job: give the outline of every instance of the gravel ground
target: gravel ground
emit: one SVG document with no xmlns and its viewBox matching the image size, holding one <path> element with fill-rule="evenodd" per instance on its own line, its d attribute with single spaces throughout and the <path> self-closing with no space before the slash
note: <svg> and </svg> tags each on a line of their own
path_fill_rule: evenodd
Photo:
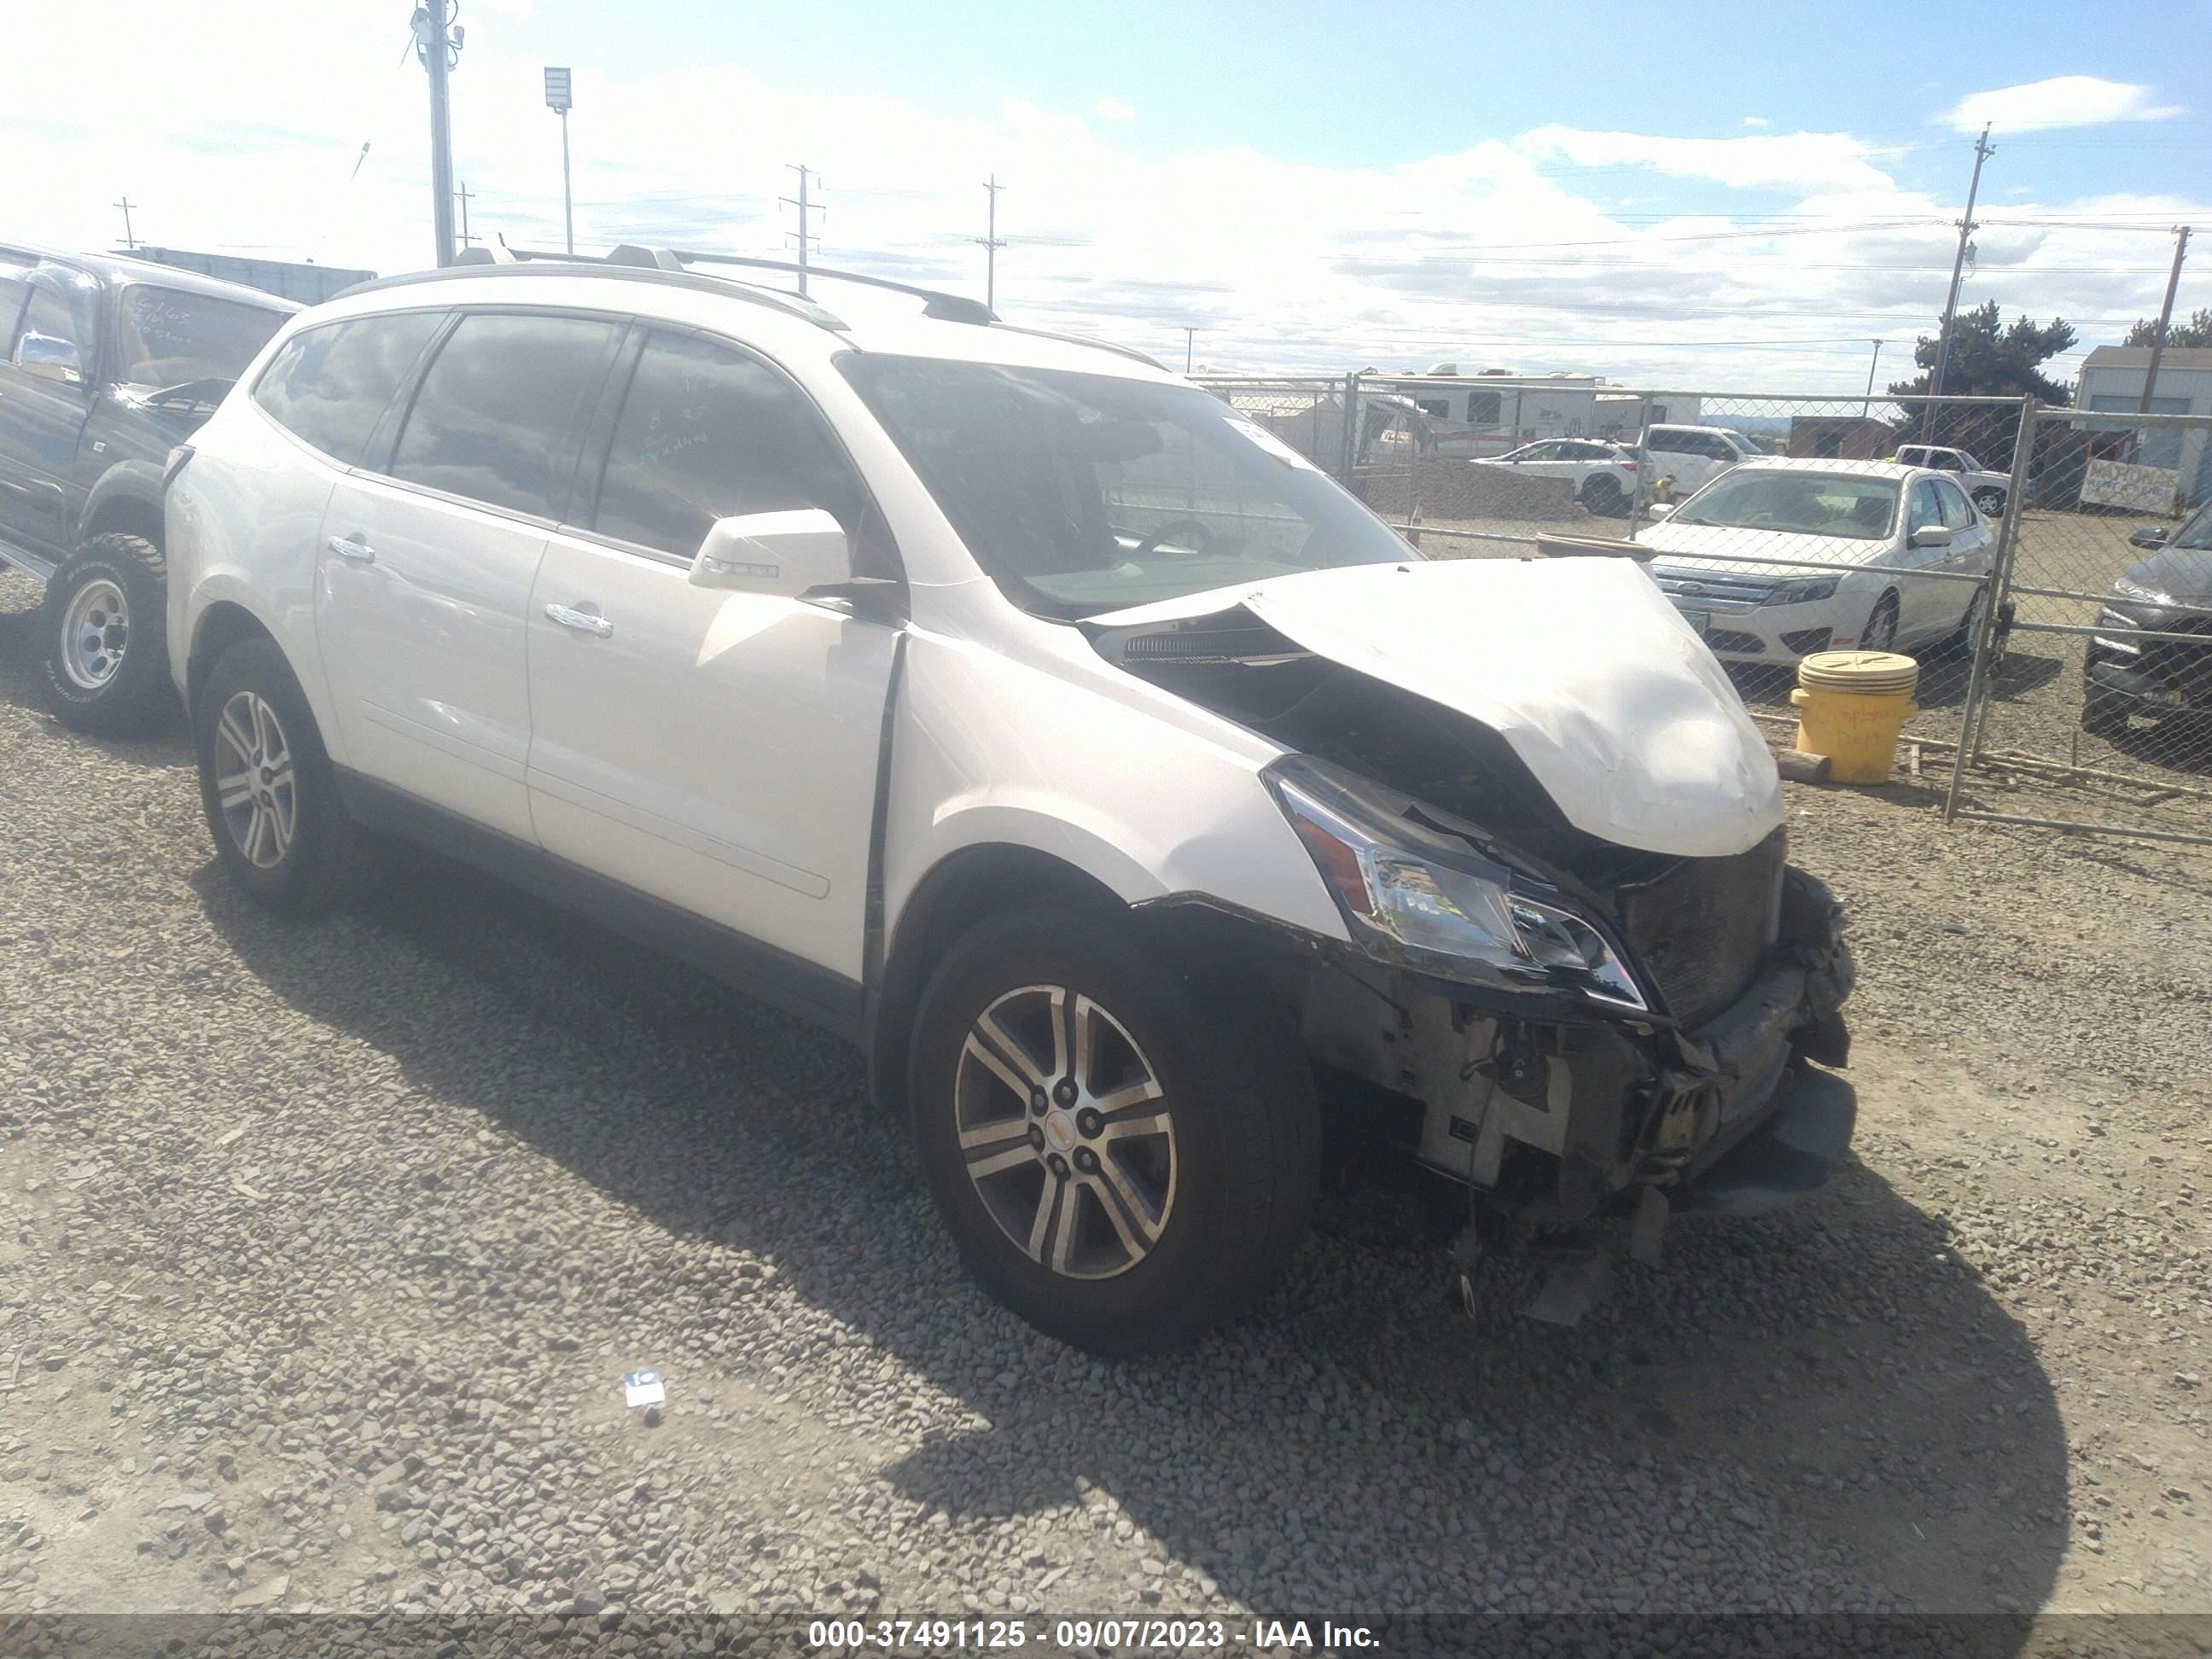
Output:
<svg viewBox="0 0 2212 1659">
<path fill-rule="evenodd" d="M 1624 1267 L 1613 1295 L 1572 1333 L 1520 1320 L 1535 1265 L 1490 1264 L 1468 1319 L 1441 1252 L 1386 1194 L 1336 1198 L 1281 1292 L 1252 1316 L 1173 1360 L 1108 1365 L 1036 1337 L 968 1283 L 895 1141 L 863 1119 L 858 1060 L 804 1027 L 466 873 L 424 860 L 362 913 L 307 926 L 278 923 L 236 898 L 211 860 L 182 737 L 105 744 L 70 738 L 39 711 L 29 640 L 32 584 L 0 581 L 0 1612 L 273 1607 L 662 1614 L 708 1610 L 1079 1611 L 2212 1610 L 2212 1263 L 2204 1219 L 2212 1160 L 2212 948 L 2206 864 L 2176 853 L 1940 824 L 1928 789 L 1791 793 L 1797 854 L 1846 897 L 1859 956 L 1860 1160 L 1808 1204 L 1774 1218 L 1674 1229 L 1662 1270 Z M 626 1411 L 620 1376 L 649 1365 L 667 1378 L 665 1409 Z"/>
</svg>

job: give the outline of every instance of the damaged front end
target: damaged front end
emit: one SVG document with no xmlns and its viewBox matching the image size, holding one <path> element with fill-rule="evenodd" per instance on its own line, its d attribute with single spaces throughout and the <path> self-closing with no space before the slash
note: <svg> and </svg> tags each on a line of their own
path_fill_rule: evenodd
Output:
<svg viewBox="0 0 2212 1659">
<path fill-rule="evenodd" d="M 1539 1230 L 1563 1229 L 1632 1204 L 1640 1214 L 1771 1208 L 1820 1184 L 1848 1147 L 1855 1110 L 1850 1088 L 1824 1069 L 1845 1063 L 1849 1040 L 1840 1012 L 1854 972 L 1828 889 L 1788 863 L 1778 823 L 1736 853 L 1687 856 L 1623 846 L 1571 824 L 1507 741 L 1481 720 L 1309 649 L 1242 607 L 1161 626 L 1121 628 L 1095 636 L 1101 650 L 1134 672 L 1269 737 L 1291 750 L 1262 774 L 1341 911 L 1351 943 L 1303 939 L 1245 950 L 1297 1012 L 1305 1045 L 1342 1119 L 1477 1193 L 1490 1212 Z"/>
</svg>

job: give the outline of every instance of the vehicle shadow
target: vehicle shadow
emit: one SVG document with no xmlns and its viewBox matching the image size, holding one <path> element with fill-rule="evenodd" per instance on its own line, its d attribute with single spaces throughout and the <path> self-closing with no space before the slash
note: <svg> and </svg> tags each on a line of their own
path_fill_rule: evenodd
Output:
<svg viewBox="0 0 2212 1659">
<path fill-rule="evenodd" d="M 17 570 L 0 568 L 0 702 L 27 711 L 60 732 L 46 705 L 42 654 L 37 639 L 41 591 L 39 582 Z M 159 770 L 191 763 L 189 740 L 180 713 L 173 709 L 161 731 L 143 738 L 113 739 L 66 733 L 70 740 L 88 744 L 107 755 L 131 764 Z"/>
<path fill-rule="evenodd" d="M 1117 1365 L 1042 1338 L 991 1304 L 963 1273 L 894 1133 L 865 1126 L 863 1067 L 845 1047 L 691 972 L 471 873 L 424 857 L 356 918 L 289 926 L 238 898 L 212 863 L 193 878 L 209 920 L 272 994 L 395 1059 L 411 1085 L 477 1127 L 504 1129 L 639 1216 L 667 1241 L 668 1272 L 631 1278 L 626 1321 L 670 1331 L 669 1372 L 742 1371 L 750 1345 L 787 1346 L 794 1316 L 763 1324 L 757 1297 L 715 1291 L 713 1274 L 759 1261 L 826 1328 L 896 1358 L 901 1394 L 938 1389 L 962 1402 L 972 1431 L 925 1437 L 875 1472 L 924 1511 L 991 1521 L 1081 1504 L 1108 1546 L 1122 1519 L 1256 1612 L 1331 1607 L 1386 1613 L 2033 1609 L 2053 1589 L 2066 1534 L 2067 1443 L 2051 1388 L 2027 1337 L 1950 1247 L 1949 1226 L 1856 1164 L 1809 1204 L 1775 1218 L 1674 1228 L 1663 1270 L 1624 1267 L 1614 1293 L 1571 1332 L 1518 1317 L 1541 1268 L 1522 1256 L 1482 1265 L 1469 1318 L 1452 1267 L 1423 1227 L 1378 1224 L 1343 1203 L 1261 1308 L 1185 1354 Z M 1121 1601 L 1142 1612 L 1142 1580 Z"/>
</svg>

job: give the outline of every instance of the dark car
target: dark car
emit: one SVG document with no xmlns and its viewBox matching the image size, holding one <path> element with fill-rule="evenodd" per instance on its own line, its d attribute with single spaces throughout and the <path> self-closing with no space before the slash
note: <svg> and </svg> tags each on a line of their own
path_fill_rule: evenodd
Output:
<svg viewBox="0 0 2212 1659">
<path fill-rule="evenodd" d="M 301 307 L 254 289 L 124 257 L 69 254 L 15 243 L 0 248 L 0 563 L 13 563 L 47 582 L 40 628 L 52 711 L 73 729 L 112 736 L 144 731 L 165 718 L 173 695 L 166 665 L 162 491 L 167 458 L 209 415 L 285 318 Z"/>
<path fill-rule="evenodd" d="M 2212 502 L 2197 510 L 2170 538 L 2163 530 L 2138 531 L 2130 539 L 2134 544 L 2159 550 L 2115 580 L 2097 619 L 2115 632 L 2092 637 L 2085 659 L 2084 730 L 2108 737 L 2124 730 L 2130 715 L 2212 714 Z M 2146 638 L 2121 629 L 2202 635 L 2202 641 Z"/>
</svg>

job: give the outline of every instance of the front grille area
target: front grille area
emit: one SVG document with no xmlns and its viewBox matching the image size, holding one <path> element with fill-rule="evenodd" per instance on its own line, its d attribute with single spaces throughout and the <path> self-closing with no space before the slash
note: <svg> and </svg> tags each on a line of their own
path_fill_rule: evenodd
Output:
<svg viewBox="0 0 2212 1659">
<path fill-rule="evenodd" d="M 1708 647 L 1716 652 L 1727 652 L 1753 655 L 1763 654 L 1765 647 L 1763 641 L 1756 635 L 1717 629 L 1710 631 L 1705 636 Z"/>
<path fill-rule="evenodd" d="M 1687 1026 L 1698 1026 L 1735 1000 L 1754 978 L 1771 937 L 1785 856 L 1785 834 L 1779 829 L 1756 848 L 1733 857 L 1684 859 L 1656 880 L 1620 890 L 1625 939 L 1643 969 L 1656 983 L 1669 1012 Z"/>
<path fill-rule="evenodd" d="M 2200 633 L 2209 636 L 2203 645 L 2172 641 L 2144 641 L 2140 670 L 2148 677 L 2173 690 L 2190 708 L 2212 708 L 2212 617 L 2191 617 L 2164 623 L 2164 631 Z"/>
</svg>

